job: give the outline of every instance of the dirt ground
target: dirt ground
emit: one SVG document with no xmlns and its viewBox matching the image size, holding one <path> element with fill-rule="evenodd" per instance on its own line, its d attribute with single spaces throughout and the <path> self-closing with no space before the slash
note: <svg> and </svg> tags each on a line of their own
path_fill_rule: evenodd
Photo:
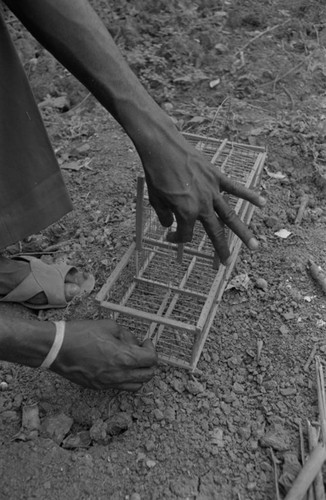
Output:
<svg viewBox="0 0 326 500">
<path fill-rule="evenodd" d="M 276 494 L 272 456 L 276 459 L 282 499 L 301 466 L 299 426 L 303 428 L 305 450 L 308 454 L 306 420 L 319 421 L 314 360 L 305 366 L 312 351 L 326 362 L 326 297 L 307 269 L 309 258 L 326 269 L 326 92 L 326 17 L 323 2 L 233 1 L 172 2 L 168 9 L 162 1 L 144 11 L 145 0 L 135 2 L 93 1 L 134 69 L 180 129 L 267 147 L 268 155 L 261 186 L 269 202 L 264 210 L 255 212 L 251 226 L 260 243 L 260 250 L 252 254 L 243 247 L 232 277 L 247 274 L 248 285 L 226 291 L 198 365 L 199 374 L 161 365 L 152 381 L 136 394 L 84 390 L 53 374 L 0 362 L 0 498 L 4 500 L 32 499 L 45 500 L 119 499 L 272 500 Z M 12 17 L 8 16 L 9 25 L 30 79 L 76 210 L 43 232 L 7 249 L 7 255 L 30 252 L 43 253 L 48 258 L 64 257 L 77 266 L 93 272 L 97 282 L 94 292 L 85 300 L 76 300 L 64 310 L 39 313 L 39 320 L 101 317 L 95 296 L 131 241 L 134 226 L 136 178 L 142 167 L 128 136 L 85 90 L 28 35 Z M 35 319 L 35 315 L 19 305 L 1 305 L 0 312 Z M 21 429 L 25 408 L 41 419 L 34 430 Z M 294 223 L 304 194 L 310 196 L 300 224 Z M 290 233 L 285 239 L 275 234 L 283 229 Z"/>
</svg>

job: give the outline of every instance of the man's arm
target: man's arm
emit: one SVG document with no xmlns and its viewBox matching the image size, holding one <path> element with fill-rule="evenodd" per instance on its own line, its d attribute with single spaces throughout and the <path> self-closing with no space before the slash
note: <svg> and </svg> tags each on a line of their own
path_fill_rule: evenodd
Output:
<svg viewBox="0 0 326 500">
<path fill-rule="evenodd" d="M 139 154 L 144 168 L 149 192 L 149 198 L 162 224 L 168 228 L 172 223 L 174 214 L 177 221 L 177 232 L 169 237 L 171 241 L 186 242 L 191 240 L 195 221 L 200 219 L 223 263 L 229 263 L 229 252 L 224 233 L 223 223 L 227 225 L 253 250 L 258 246 L 258 242 L 225 201 L 220 191 L 222 190 L 248 200 L 258 206 L 264 206 L 265 200 L 257 194 L 227 179 L 217 168 L 212 166 L 197 150 L 188 144 L 174 126 L 171 120 L 151 98 L 124 60 L 109 33 L 97 15 L 86 0 L 4 0 L 8 6 L 26 26 L 37 39 L 82 82 L 117 120 L 124 128 L 134 143 Z"/>
<path fill-rule="evenodd" d="M 131 333 L 110 320 L 86 321 L 71 321 L 66 323 L 65 334 L 62 346 L 50 369 L 60 375 L 79 385 L 94 389 L 102 389 L 137 390 L 154 375 L 157 359 L 153 344 L 148 339 L 142 346 Z M 55 325 L 51 322 L 46 322 L 14 318 L 1 315 L 0 322 L 0 359 L 6 361 L 17 363 L 35 368 L 40 366 L 51 348 L 55 337 Z"/>
</svg>

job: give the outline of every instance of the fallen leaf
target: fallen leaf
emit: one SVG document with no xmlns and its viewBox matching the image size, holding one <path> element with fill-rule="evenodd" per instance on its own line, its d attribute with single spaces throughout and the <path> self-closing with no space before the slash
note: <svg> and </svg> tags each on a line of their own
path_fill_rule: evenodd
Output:
<svg viewBox="0 0 326 500">
<path fill-rule="evenodd" d="M 86 168 L 90 170 L 91 170 L 91 167 L 89 167 L 89 163 L 90 164 L 92 160 L 90 159 L 85 160 L 87 161 L 82 160 L 78 160 L 70 162 L 65 163 L 61 165 L 61 168 L 67 170 L 79 171 L 82 168 Z"/>
<path fill-rule="evenodd" d="M 277 173 L 271 172 L 265 167 L 265 170 L 269 177 L 276 179 L 285 179 L 287 176 L 280 171 L 276 172 Z"/>
<path fill-rule="evenodd" d="M 292 233 L 286 229 L 280 229 L 280 230 L 274 233 L 274 234 L 280 238 L 285 239 L 287 239 Z"/>
<path fill-rule="evenodd" d="M 250 281 L 250 279 L 247 273 L 243 273 L 234 277 L 228 284 L 226 288 L 226 290 L 232 289 L 233 288 L 240 289 L 242 288 L 247 289 Z"/>
<path fill-rule="evenodd" d="M 220 79 L 218 78 L 209 82 L 209 87 L 212 89 L 219 85 L 220 83 Z"/>
</svg>

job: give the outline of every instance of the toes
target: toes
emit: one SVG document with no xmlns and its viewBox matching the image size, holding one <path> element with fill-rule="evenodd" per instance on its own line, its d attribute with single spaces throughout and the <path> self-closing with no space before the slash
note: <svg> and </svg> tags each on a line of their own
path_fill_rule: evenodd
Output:
<svg viewBox="0 0 326 500">
<path fill-rule="evenodd" d="M 65 283 L 73 283 L 79 286 L 81 286 L 85 280 L 87 280 L 89 276 L 89 273 L 81 271 L 79 271 L 75 269 L 71 269 L 68 274 L 67 274 L 65 279 Z"/>
<path fill-rule="evenodd" d="M 65 297 L 67 302 L 71 301 L 75 296 L 79 295 L 80 291 L 80 287 L 77 284 L 73 283 L 66 283 L 64 288 L 65 290 Z"/>
</svg>

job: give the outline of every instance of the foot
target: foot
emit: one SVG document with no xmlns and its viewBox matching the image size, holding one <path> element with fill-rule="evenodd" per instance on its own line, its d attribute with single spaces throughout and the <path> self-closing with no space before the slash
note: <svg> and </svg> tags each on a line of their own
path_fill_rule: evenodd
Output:
<svg viewBox="0 0 326 500">
<path fill-rule="evenodd" d="M 29 262 L 13 260 L 0 256 L 0 295 L 6 295 L 14 289 L 27 277 L 30 272 Z M 67 302 L 71 301 L 76 296 L 80 293 L 80 286 L 87 277 L 87 273 L 71 270 L 67 275 L 65 281 L 65 297 Z M 44 293 L 39 293 L 27 301 L 35 305 L 42 305 L 48 303 Z"/>
</svg>

